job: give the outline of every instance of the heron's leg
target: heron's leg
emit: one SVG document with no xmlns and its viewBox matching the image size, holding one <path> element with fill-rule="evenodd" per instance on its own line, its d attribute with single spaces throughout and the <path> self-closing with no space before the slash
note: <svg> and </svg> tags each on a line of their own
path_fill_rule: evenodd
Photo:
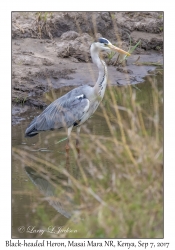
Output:
<svg viewBox="0 0 175 250">
<path fill-rule="evenodd" d="M 81 126 L 77 127 L 77 134 L 76 143 L 76 147 L 78 154 L 80 153 L 79 144 L 80 144 L 79 137 L 81 127 L 79 127 Z"/>
<path fill-rule="evenodd" d="M 69 155 L 70 154 L 66 153 L 66 161 L 65 166 L 67 171 L 70 172 L 70 162 Z"/>
<path fill-rule="evenodd" d="M 70 137 L 73 126 L 71 127 L 69 127 L 67 132 L 68 136 L 67 142 L 65 147 L 67 154 L 69 151 L 69 145 Z"/>
</svg>

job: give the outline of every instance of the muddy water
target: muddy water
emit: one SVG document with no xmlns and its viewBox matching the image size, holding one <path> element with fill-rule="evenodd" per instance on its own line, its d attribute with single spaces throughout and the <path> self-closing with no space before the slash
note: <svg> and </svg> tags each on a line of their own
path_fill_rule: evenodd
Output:
<svg viewBox="0 0 175 250">
<path fill-rule="evenodd" d="M 24 133 L 26 128 L 32 119 L 43 110 L 32 108 L 24 114 L 22 122 L 18 125 L 12 127 L 12 144 L 13 148 L 12 153 L 12 238 L 59 238 L 59 228 L 64 228 L 65 224 L 72 214 L 76 212 L 76 208 L 72 201 L 71 195 L 72 191 L 69 187 L 70 178 L 60 173 L 52 167 L 53 164 L 57 168 L 64 168 L 77 179 L 81 177 L 80 170 L 76 161 L 76 156 L 71 149 L 69 158 L 66 158 L 64 149 L 66 141 L 59 142 L 66 137 L 65 131 L 55 132 L 56 131 L 42 133 L 32 138 L 25 138 Z M 149 79 L 157 82 L 158 90 L 163 90 L 163 80 L 162 75 L 155 75 L 147 77 L 144 83 L 138 84 L 132 87 L 136 92 L 138 100 L 143 102 L 143 107 L 145 111 L 151 115 L 153 107 L 153 89 Z M 99 109 L 87 123 L 85 129 L 81 132 L 82 144 L 84 139 L 89 133 L 101 136 L 111 136 L 109 129 L 99 107 Z M 45 94 L 44 99 L 48 104 L 55 99 L 67 92 L 72 88 L 66 87 L 55 91 Z M 163 104 L 159 102 L 159 126 L 163 127 Z M 113 91 L 122 95 L 123 87 L 119 87 L 113 86 Z M 146 128 L 151 134 L 153 123 L 146 124 Z M 106 106 L 108 101 L 106 97 L 109 91 L 108 88 L 103 101 Z M 118 98 L 118 104 L 123 107 L 122 98 Z M 108 162 L 103 156 L 103 164 L 107 166 Z M 86 165 L 86 159 L 83 164 Z M 51 165 L 46 164 L 48 161 Z M 72 143 L 75 143 L 74 138 Z M 53 231 L 57 232 L 55 235 Z"/>
</svg>

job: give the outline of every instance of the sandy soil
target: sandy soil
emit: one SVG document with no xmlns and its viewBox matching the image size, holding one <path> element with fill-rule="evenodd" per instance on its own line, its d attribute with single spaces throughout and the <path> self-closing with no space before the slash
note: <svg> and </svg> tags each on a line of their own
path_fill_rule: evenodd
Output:
<svg viewBox="0 0 175 250">
<path fill-rule="evenodd" d="M 156 67 L 154 65 L 138 66 L 133 63 L 139 58 L 139 62 L 158 62 L 163 63 L 163 14 L 160 12 L 54 12 L 50 13 L 42 12 L 13 12 L 12 15 L 12 124 L 14 125 L 20 122 L 23 113 L 31 106 L 43 107 L 46 105 L 42 100 L 41 95 L 52 88 L 59 88 L 65 86 L 74 86 L 86 84 L 93 85 L 98 74 L 97 70 L 92 64 L 89 51 L 90 44 L 97 38 L 101 36 L 105 37 L 115 44 L 127 50 L 130 45 L 130 41 L 134 45 L 140 40 L 140 44 L 128 60 L 125 66 L 120 63 L 121 59 L 117 60 L 117 55 L 110 60 L 108 56 L 104 55 L 106 61 L 109 66 L 109 79 L 111 83 L 120 85 L 141 82 L 148 73 Z"/>
</svg>

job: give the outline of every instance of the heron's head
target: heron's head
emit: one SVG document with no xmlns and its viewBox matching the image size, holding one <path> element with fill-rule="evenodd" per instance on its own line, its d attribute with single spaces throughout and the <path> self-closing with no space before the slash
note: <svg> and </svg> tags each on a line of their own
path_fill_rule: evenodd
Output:
<svg viewBox="0 0 175 250">
<path fill-rule="evenodd" d="M 110 41 L 105 38 L 100 38 L 97 40 L 99 41 L 94 43 L 95 47 L 102 51 L 108 51 L 112 50 L 116 52 L 124 54 L 128 56 L 129 56 L 131 55 L 127 52 L 113 45 L 112 44 Z"/>
</svg>

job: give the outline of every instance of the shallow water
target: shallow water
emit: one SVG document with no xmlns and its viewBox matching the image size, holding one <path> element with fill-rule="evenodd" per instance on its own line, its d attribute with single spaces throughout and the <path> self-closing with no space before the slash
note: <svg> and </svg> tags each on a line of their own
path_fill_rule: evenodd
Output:
<svg viewBox="0 0 175 250">
<path fill-rule="evenodd" d="M 54 238 L 59 238 L 59 233 L 53 234 L 52 230 L 56 227 L 55 231 L 64 226 L 71 216 L 76 210 L 76 206 L 72 203 L 72 199 L 71 195 L 72 191 L 68 185 L 72 179 L 56 170 L 53 166 L 57 168 L 64 168 L 73 176 L 78 179 L 83 177 L 76 158 L 76 154 L 71 148 L 69 159 L 65 155 L 65 147 L 66 141 L 58 142 L 66 137 L 65 130 L 57 132 L 54 131 L 44 132 L 32 138 L 25 138 L 24 133 L 31 120 L 42 111 L 36 108 L 32 108 L 23 115 L 25 119 L 18 125 L 12 127 L 12 217 L 12 238 L 45 238 L 46 234 L 41 229 L 47 231 L 47 237 Z M 153 89 L 150 83 L 150 79 L 157 82 L 157 87 L 159 91 L 163 91 L 163 79 L 162 75 L 154 75 L 145 79 L 144 83 L 138 84 L 131 87 L 136 93 L 138 102 L 143 102 L 142 108 L 149 114 L 152 115 L 153 105 Z M 104 142 L 106 137 L 111 137 L 111 133 L 99 107 L 91 119 L 89 119 L 81 133 L 81 143 L 88 143 L 89 134 L 104 137 Z M 55 99 L 64 94 L 72 88 L 66 87 L 46 94 L 43 98 L 48 104 Z M 112 86 L 113 93 L 118 92 L 118 97 L 117 102 L 119 106 L 124 106 L 122 101 L 123 89 L 128 87 L 116 87 Z M 163 133 L 163 104 L 158 101 L 159 115 L 159 123 L 161 138 Z M 153 132 L 153 122 L 146 123 L 146 128 L 150 134 Z M 108 96 L 109 88 L 107 88 L 103 102 L 104 106 L 108 107 L 108 99 L 105 97 Z M 101 158 L 104 166 L 110 165 L 104 154 Z M 86 165 L 87 159 L 84 157 L 84 169 L 88 177 L 89 174 Z M 74 136 L 72 143 L 75 144 Z M 48 161 L 50 165 L 46 164 Z"/>
</svg>

